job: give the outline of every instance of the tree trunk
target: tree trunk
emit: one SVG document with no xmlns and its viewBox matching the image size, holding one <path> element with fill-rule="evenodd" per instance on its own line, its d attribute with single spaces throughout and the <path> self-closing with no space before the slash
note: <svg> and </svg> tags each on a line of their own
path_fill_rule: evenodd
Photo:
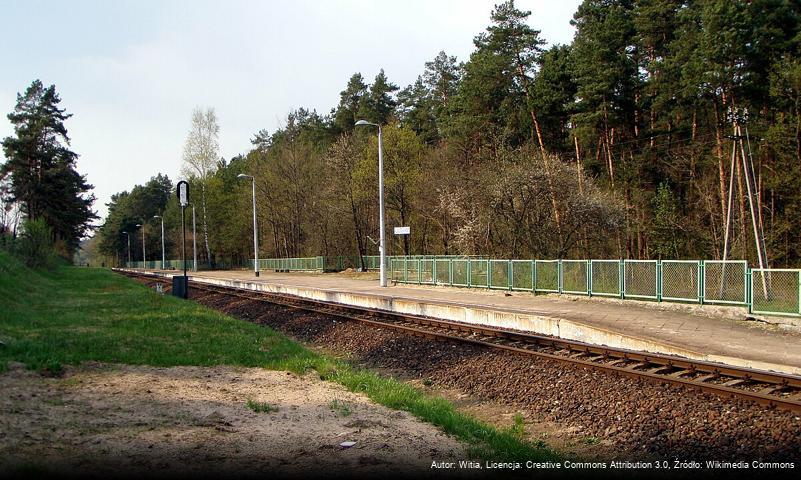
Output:
<svg viewBox="0 0 801 480">
<path fill-rule="evenodd" d="M 579 193 L 583 195 L 583 174 L 581 162 L 581 158 L 579 144 L 577 137 L 574 134 L 574 140 L 576 155 L 576 165 L 578 185 L 579 189 Z"/>
<path fill-rule="evenodd" d="M 719 189 L 721 212 L 722 218 L 726 219 L 727 215 L 726 173 L 723 155 L 723 137 L 720 122 L 719 108 L 717 102 L 714 102 L 715 130 L 716 141 L 715 152 L 718 159 Z"/>
<path fill-rule="evenodd" d="M 533 108 L 529 108 L 529 112 L 535 129 L 539 149 L 543 160 L 547 178 L 555 222 L 557 228 L 557 232 L 561 235 L 561 219 L 555 189 L 552 181 L 549 161 L 544 144 L 541 129 L 536 112 Z M 529 88 L 529 81 L 523 69 L 523 63 L 518 53 L 517 57 L 518 61 L 518 73 L 523 84 L 526 98 L 530 107 L 532 98 Z"/>
<path fill-rule="evenodd" d="M 202 219 L 204 238 L 204 242 L 207 255 L 207 260 L 209 268 L 212 268 L 210 251 L 208 230 L 207 223 L 207 213 L 205 191 L 205 178 L 200 178 L 201 187 Z M 258 233 L 254 232 L 254 236 Z"/>
</svg>

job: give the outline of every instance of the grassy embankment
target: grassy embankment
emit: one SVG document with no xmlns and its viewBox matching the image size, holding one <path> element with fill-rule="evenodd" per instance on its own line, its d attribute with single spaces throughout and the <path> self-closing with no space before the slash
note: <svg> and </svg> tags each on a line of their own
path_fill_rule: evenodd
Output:
<svg viewBox="0 0 801 480">
<path fill-rule="evenodd" d="M 317 371 L 322 379 L 339 383 L 352 391 L 363 392 L 374 401 L 392 408 L 405 410 L 470 444 L 474 455 L 481 458 L 530 460 L 555 458 L 554 454 L 541 446 L 524 441 L 514 428 L 498 430 L 457 411 L 449 401 L 428 396 L 406 384 L 313 352 L 272 329 L 238 320 L 197 304 L 158 294 L 142 285 L 107 270 L 72 267 L 63 267 L 51 272 L 41 272 L 28 269 L 0 249 L 0 364 L 0 371 L 5 369 L 8 361 L 24 362 L 29 368 L 57 372 L 66 364 L 76 365 L 83 361 L 163 366 L 194 365 L 198 366 L 229 365 L 286 370 L 302 373 L 312 369 Z"/>
</svg>

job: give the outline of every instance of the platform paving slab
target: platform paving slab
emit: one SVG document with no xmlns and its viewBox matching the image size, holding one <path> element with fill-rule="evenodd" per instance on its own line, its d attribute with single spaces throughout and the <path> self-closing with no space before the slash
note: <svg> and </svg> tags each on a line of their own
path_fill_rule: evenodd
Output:
<svg viewBox="0 0 801 480">
<path fill-rule="evenodd" d="M 678 306 L 674 304 L 591 298 L 449 287 L 406 285 L 400 284 L 382 288 L 376 280 L 356 279 L 337 274 L 318 274 L 262 272 L 258 279 L 252 272 L 239 270 L 192 273 L 192 280 L 214 284 L 296 295 L 308 298 L 478 324 L 523 330 L 612 347 L 676 355 L 693 359 L 801 375 L 801 328 L 790 321 L 786 324 L 772 324 L 746 319 L 745 309 L 733 307 Z"/>
</svg>

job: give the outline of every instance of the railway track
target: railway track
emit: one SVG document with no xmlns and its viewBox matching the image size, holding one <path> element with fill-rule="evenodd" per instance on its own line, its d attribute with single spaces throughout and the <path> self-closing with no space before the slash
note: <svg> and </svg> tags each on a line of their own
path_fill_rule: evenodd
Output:
<svg viewBox="0 0 801 480">
<path fill-rule="evenodd" d="M 801 411 L 801 376 L 782 374 L 687 359 L 681 357 L 605 347 L 576 341 L 503 329 L 391 312 L 309 299 L 290 295 L 255 291 L 231 287 L 214 286 L 190 281 L 190 287 L 210 293 L 237 297 L 251 301 L 261 302 L 358 321 L 373 326 L 390 329 L 437 340 L 461 342 L 514 352 L 604 371 L 611 374 L 633 377 L 660 383 L 670 383 L 727 397 L 741 398 L 782 409 Z M 122 272 L 127 275 L 155 280 L 160 277 L 130 272 Z"/>
</svg>

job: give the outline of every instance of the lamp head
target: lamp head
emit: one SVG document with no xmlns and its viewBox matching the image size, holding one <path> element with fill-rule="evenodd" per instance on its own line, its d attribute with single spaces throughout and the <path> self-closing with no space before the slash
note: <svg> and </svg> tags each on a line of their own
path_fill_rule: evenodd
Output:
<svg viewBox="0 0 801 480">
<path fill-rule="evenodd" d="M 355 123 L 355 127 L 356 126 L 376 125 L 363 119 L 360 120 L 359 120 Z"/>
<path fill-rule="evenodd" d="M 237 177 L 238 178 L 254 178 L 250 175 L 242 174 L 238 174 Z"/>
<path fill-rule="evenodd" d="M 143 226 L 141 225 L 143 224 L 137 224 L 134 226 L 139 227 Z"/>
</svg>

